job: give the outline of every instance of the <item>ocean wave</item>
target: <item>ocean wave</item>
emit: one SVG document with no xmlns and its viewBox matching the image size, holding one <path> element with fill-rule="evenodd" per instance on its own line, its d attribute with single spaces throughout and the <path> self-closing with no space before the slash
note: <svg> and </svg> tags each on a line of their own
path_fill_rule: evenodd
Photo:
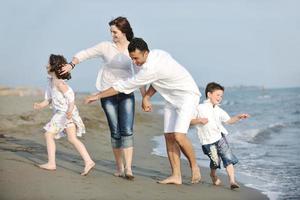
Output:
<svg viewBox="0 0 300 200">
<path fill-rule="evenodd" d="M 266 140 L 270 138 L 271 135 L 275 133 L 280 133 L 286 126 L 287 128 L 287 124 L 281 123 L 277 123 L 279 124 L 272 124 L 267 127 L 268 128 L 256 129 L 245 130 L 243 134 L 239 134 L 239 139 L 240 139 L 249 143 L 253 143 L 256 144 L 262 143 Z"/>
<path fill-rule="evenodd" d="M 295 121 L 290 124 L 298 128 L 300 127 L 300 121 Z"/>
<path fill-rule="evenodd" d="M 300 121 L 293 121 L 295 122 L 282 123 L 272 124 L 270 125 L 266 128 L 260 129 L 256 129 L 248 130 L 247 132 L 248 138 L 248 142 L 257 144 L 261 143 L 270 138 L 272 134 L 281 133 L 283 129 L 288 128 L 297 128 L 297 130 L 300 126 Z"/>
<path fill-rule="evenodd" d="M 256 137 L 253 137 L 251 141 L 248 142 L 257 143 L 261 143 L 270 138 L 271 134 L 275 133 L 279 133 L 283 130 L 282 129 L 286 127 L 286 125 L 284 124 L 274 124 L 264 129 L 262 129 L 254 136 Z"/>
<path fill-rule="evenodd" d="M 295 110 L 297 111 L 292 112 L 292 115 L 299 115 L 300 113 L 300 111 L 299 110 Z"/>
</svg>

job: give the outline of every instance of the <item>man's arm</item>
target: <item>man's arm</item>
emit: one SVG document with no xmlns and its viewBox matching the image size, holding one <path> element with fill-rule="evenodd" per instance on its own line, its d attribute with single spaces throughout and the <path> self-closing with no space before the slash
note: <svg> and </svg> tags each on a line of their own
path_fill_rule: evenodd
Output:
<svg viewBox="0 0 300 200">
<path fill-rule="evenodd" d="M 151 112 L 152 110 L 152 105 L 150 101 L 150 99 L 156 92 L 156 91 L 152 86 L 151 84 L 143 98 L 142 103 L 142 109 L 146 112 Z"/>
<path fill-rule="evenodd" d="M 153 87 L 151 84 L 147 91 L 145 95 L 145 97 L 149 98 L 150 99 L 156 92 L 156 91 Z"/>
<path fill-rule="evenodd" d="M 140 86 L 140 92 L 142 97 L 144 97 L 146 93 L 146 86 L 142 86 L 141 88 Z"/>
<path fill-rule="evenodd" d="M 85 104 L 88 104 L 98 100 L 102 98 L 113 96 L 119 93 L 120 92 L 116 91 L 112 86 L 111 88 L 109 88 L 101 92 L 99 92 L 95 94 L 88 96 L 85 100 Z"/>
</svg>

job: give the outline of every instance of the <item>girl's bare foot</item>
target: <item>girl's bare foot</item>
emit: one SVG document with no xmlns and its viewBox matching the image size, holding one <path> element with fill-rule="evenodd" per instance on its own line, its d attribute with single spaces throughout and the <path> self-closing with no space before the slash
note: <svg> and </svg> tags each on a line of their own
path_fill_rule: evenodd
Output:
<svg viewBox="0 0 300 200">
<path fill-rule="evenodd" d="M 92 162 L 90 163 L 85 165 L 84 172 L 81 173 L 82 176 L 87 176 L 88 174 L 91 170 L 92 169 L 94 168 L 95 164 L 96 163 Z"/>
<path fill-rule="evenodd" d="M 213 185 L 217 186 L 221 185 L 221 181 L 218 176 L 212 176 L 211 174 L 211 180 L 212 178 Z"/>
<path fill-rule="evenodd" d="M 47 163 L 46 164 L 38 165 L 38 167 L 45 170 L 54 171 L 56 170 L 56 165 L 51 164 Z"/>
<path fill-rule="evenodd" d="M 181 177 L 173 176 L 171 176 L 161 181 L 159 181 L 156 183 L 163 184 L 170 184 L 181 185 L 182 183 Z"/>
</svg>

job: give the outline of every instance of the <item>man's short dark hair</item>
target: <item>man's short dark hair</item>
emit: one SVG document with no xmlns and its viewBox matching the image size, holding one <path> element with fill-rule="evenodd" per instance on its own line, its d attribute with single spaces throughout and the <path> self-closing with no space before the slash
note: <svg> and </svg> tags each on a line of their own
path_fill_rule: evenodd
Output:
<svg viewBox="0 0 300 200">
<path fill-rule="evenodd" d="M 144 52 L 144 51 L 148 51 L 149 53 L 149 49 L 147 43 L 141 38 L 133 38 L 130 42 L 128 46 L 128 51 L 130 52 L 128 53 L 133 52 L 137 49 Z"/>
<path fill-rule="evenodd" d="M 208 92 L 212 93 L 213 92 L 216 90 L 220 90 L 224 91 L 225 90 L 224 87 L 219 84 L 214 82 L 211 82 L 207 84 L 205 91 L 206 99 L 208 96 Z"/>
</svg>

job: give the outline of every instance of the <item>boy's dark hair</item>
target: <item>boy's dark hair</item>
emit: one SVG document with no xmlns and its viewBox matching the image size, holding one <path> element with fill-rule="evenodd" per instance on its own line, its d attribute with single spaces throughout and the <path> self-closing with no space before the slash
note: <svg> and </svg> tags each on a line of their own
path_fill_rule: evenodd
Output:
<svg viewBox="0 0 300 200">
<path fill-rule="evenodd" d="M 134 34 L 130 25 L 129 20 L 128 22 L 127 18 L 123 17 L 119 16 L 121 17 L 118 17 L 114 19 L 109 22 L 109 26 L 115 25 L 122 33 L 125 33 L 127 40 L 130 41 L 133 39 L 134 35 Z"/>
<path fill-rule="evenodd" d="M 62 70 L 61 69 L 65 63 L 66 64 L 67 64 L 67 60 L 61 55 L 57 55 L 51 54 L 49 58 L 50 72 L 55 72 L 56 75 L 58 79 L 67 79 L 67 80 L 71 79 L 71 74 L 69 72 L 61 75 L 62 74 L 60 74 Z"/>
<path fill-rule="evenodd" d="M 133 38 L 130 42 L 128 46 L 128 51 L 130 52 L 128 53 L 133 52 L 137 49 L 143 52 L 146 51 L 150 52 L 149 51 L 149 49 L 147 43 L 141 38 Z"/>
<path fill-rule="evenodd" d="M 220 90 L 224 91 L 225 90 L 224 87 L 219 84 L 214 82 L 211 82 L 207 84 L 205 91 L 206 99 L 208 96 L 208 92 L 212 93 L 213 92 L 216 90 Z"/>
</svg>

